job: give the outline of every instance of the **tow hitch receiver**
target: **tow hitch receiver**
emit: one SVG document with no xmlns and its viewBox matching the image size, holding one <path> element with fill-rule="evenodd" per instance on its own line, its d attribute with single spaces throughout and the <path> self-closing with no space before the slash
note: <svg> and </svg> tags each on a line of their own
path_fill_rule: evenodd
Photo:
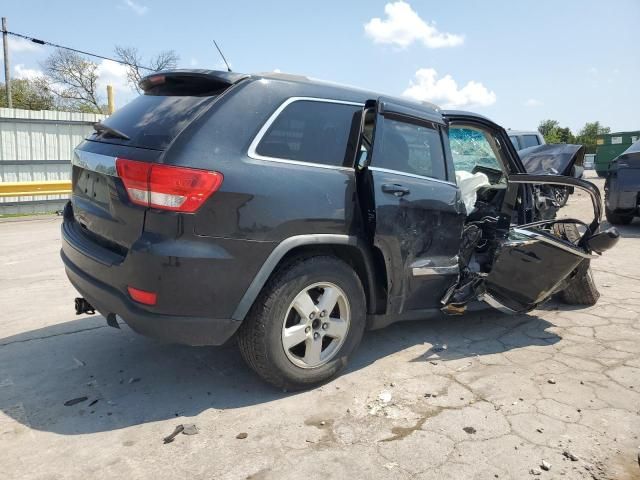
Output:
<svg viewBox="0 0 640 480">
<path fill-rule="evenodd" d="M 74 303 L 75 301 L 75 309 L 76 315 L 80 315 L 85 313 L 91 315 L 95 314 L 95 308 L 85 299 L 81 297 L 76 297 Z"/>
</svg>

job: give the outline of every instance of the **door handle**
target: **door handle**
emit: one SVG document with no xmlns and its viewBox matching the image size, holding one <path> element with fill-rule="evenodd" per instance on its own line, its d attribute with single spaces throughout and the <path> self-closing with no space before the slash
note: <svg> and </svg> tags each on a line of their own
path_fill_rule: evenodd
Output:
<svg viewBox="0 0 640 480">
<path fill-rule="evenodd" d="M 398 197 L 401 197 L 410 193 L 410 189 L 402 185 L 398 184 L 383 184 L 381 188 L 384 193 L 389 193 L 393 194 Z"/>
</svg>

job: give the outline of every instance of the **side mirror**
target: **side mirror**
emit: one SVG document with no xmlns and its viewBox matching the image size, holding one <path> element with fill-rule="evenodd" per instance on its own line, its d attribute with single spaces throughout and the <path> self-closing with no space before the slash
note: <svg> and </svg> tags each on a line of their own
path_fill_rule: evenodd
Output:
<svg viewBox="0 0 640 480">
<path fill-rule="evenodd" d="M 615 227 L 611 227 L 586 239 L 585 243 L 589 250 L 600 254 L 616 245 L 620 236 L 619 231 Z"/>
</svg>

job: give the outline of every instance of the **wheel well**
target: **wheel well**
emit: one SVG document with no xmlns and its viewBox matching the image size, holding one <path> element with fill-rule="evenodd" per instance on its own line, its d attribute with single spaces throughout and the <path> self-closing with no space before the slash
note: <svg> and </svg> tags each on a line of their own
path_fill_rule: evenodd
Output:
<svg viewBox="0 0 640 480">
<path fill-rule="evenodd" d="M 334 244 L 315 244 L 311 245 L 302 245 L 289 250 L 280 261 L 272 273 L 271 276 L 284 267 L 303 258 L 324 255 L 337 257 L 352 267 L 361 281 L 366 296 L 367 312 L 371 314 L 384 313 L 386 307 L 387 281 L 384 263 L 380 256 L 380 252 L 366 252 L 354 245 Z"/>
</svg>

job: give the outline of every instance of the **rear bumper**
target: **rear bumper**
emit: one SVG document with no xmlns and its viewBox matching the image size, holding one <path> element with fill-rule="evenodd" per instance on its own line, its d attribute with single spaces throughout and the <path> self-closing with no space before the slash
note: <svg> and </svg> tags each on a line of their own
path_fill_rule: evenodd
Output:
<svg viewBox="0 0 640 480">
<path fill-rule="evenodd" d="M 120 317 L 133 329 L 142 334 L 174 343 L 193 345 L 220 345 L 227 341 L 239 327 L 242 321 L 232 319 L 233 314 L 260 266 L 273 248 L 272 242 L 253 242 L 242 240 L 203 237 L 181 232 L 169 235 L 146 231 L 127 249 L 112 248 L 88 234 L 74 217 L 72 207 L 69 203 L 65 209 L 61 232 L 62 240 L 61 256 L 69 279 L 78 291 L 103 315 L 115 314 Z M 158 302 L 154 305 L 145 305 L 135 302 L 127 291 L 128 286 L 156 293 Z"/>
<path fill-rule="evenodd" d="M 626 170 L 621 174 L 613 175 L 608 178 L 605 186 L 607 194 L 605 200 L 606 208 L 610 211 L 637 211 L 638 207 L 640 190 L 640 171 L 636 171 Z"/>
<path fill-rule="evenodd" d="M 207 345 L 220 345 L 226 342 L 237 330 L 242 322 L 229 319 L 218 319 L 201 317 L 166 315 L 144 311 L 120 292 L 114 288 L 88 275 L 75 266 L 62 250 L 61 255 L 68 278 L 77 291 L 102 314 L 106 317 L 111 314 L 118 315 L 135 331 L 143 335 L 174 343 L 178 343 L 196 346 Z"/>
</svg>

